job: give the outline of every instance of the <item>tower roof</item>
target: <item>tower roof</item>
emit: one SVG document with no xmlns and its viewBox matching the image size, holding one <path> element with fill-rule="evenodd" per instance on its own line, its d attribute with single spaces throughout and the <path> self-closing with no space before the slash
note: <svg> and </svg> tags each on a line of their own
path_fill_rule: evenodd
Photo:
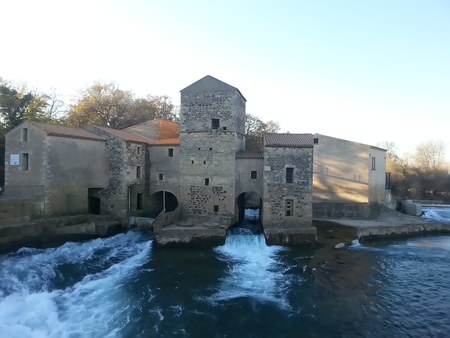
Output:
<svg viewBox="0 0 450 338">
<path fill-rule="evenodd" d="M 237 88 L 230 85 L 211 76 L 208 75 L 197 81 L 185 88 L 180 91 L 182 93 L 198 92 L 207 91 L 237 91 L 242 97 L 246 101 L 245 97 L 242 94 Z"/>
</svg>

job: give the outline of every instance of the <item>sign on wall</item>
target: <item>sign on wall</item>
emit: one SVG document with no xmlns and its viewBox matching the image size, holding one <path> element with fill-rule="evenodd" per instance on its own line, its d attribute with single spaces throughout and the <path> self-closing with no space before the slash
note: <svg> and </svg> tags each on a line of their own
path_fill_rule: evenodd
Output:
<svg viewBox="0 0 450 338">
<path fill-rule="evenodd" d="M 10 165 L 19 165 L 19 154 L 10 154 Z"/>
</svg>

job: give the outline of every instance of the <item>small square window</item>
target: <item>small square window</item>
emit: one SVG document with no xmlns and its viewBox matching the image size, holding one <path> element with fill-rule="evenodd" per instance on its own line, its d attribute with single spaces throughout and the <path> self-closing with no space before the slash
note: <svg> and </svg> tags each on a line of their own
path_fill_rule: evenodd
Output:
<svg viewBox="0 0 450 338">
<path fill-rule="evenodd" d="M 159 173 L 159 180 L 161 180 L 161 182 L 164 178 L 164 177 L 163 173 Z"/>
<path fill-rule="evenodd" d="M 227 127 L 225 127 L 221 128 L 225 131 L 227 130 Z"/>
<path fill-rule="evenodd" d="M 174 155 L 174 153 L 173 148 L 169 148 L 168 151 L 168 155 L 169 157 L 173 157 Z"/>
<path fill-rule="evenodd" d="M 216 214 L 219 210 L 219 206 L 218 205 L 214 205 L 213 208 L 213 209 Z"/>
<path fill-rule="evenodd" d="M 208 186 L 210 181 L 209 182 L 209 178 L 205 178 L 204 182 L 205 186 Z"/>
<path fill-rule="evenodd" d="M 251 179 L 257 179 L 257 171 L 251 171 Z"/>
<path fill-rule="evenodd" d="M 220 126 L 220 120 L 218 119 L 214 119 L 213 117 L 212 122 L 212 129 L 218 129 Z"/>
<path fill-rule="evenodd" d="M 319 139 L 318 138 L 314 138 L 314 144 L 319 144 Z"/>
</svg>

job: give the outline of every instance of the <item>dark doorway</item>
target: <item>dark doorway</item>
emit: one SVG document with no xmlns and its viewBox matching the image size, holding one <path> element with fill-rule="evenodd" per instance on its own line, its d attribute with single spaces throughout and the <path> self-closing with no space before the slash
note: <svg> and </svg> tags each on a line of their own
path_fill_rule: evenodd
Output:
<svg viewBox="0 0 450 338">
<path fill-rule="evenodd" d="M 101 211 L 101 201 L 99 196 L 100 188 L 89 188 L 88 191 L 88 213 L 93 214 L 100 215 Z"/>
<path fill-rule="evenodd" d="M 151 195 L 149 199 L 149 206 L 150 210 L 149 211 L 150 217 L 157 217 L 162 211 L 169 212 L 174 211 L 178 206 L 178 202 L 176 196 L 171 193 L 167 191 L 160 191 Z"/>
<path fill-rule="evenodd" d="M 90 196 L 88 199 L 88 211 L 91 215 L 92 214 L 100 215 L 101 208 L 100 207 L 100 198 Z"/>
</svg>

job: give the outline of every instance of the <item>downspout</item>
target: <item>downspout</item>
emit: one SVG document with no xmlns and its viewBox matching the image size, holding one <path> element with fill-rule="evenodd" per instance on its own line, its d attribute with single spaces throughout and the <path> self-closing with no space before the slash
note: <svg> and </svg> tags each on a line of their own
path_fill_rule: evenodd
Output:
<svg viewBox="0 0 450 338">
<path fill-rule="evenodd" d="M 163 191 L 163 211 L 165 214 L 166 206 L 166 193 L 164 189 Z"/>
</svg>

